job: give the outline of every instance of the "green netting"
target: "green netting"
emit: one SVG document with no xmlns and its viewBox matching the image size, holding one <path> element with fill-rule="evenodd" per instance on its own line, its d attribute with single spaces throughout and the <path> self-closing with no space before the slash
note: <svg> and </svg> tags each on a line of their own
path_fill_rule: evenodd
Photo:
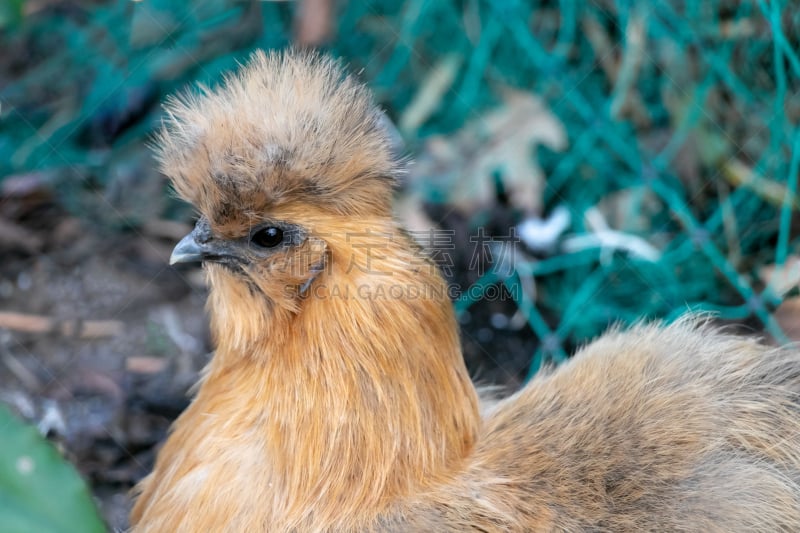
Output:
<svg viewBox="0 0 800 533">
<path fill-rule="evenodd" d="M 660 252 L 656 262 L 614 248 L 557 249 L 546 257 L 518 261 L 511 276 L 488 271 L 478 283 L 529 289 L 510 291 L 541 344 L 533 359 L 532 372 L 547 358 L 562 359 L 569 349 L 617 320 L 628 322 L 645 317 L 674 317 L 688 309 L 715 311 L 722 319 L 757 320 L 778 340 L 787 340 L 771 313 L 789 293 L 767 285 L 762 268 L 783 265 L 798 249 L 798 160 L 800 156 L 800 4 L 786 1 L 576 1 L 378 0 L 340 4 L 331 52 L 342 56 L 370 84 L 391 116 L 397 117 L 411 104 L 434 66 L 448 60 L 458 68 L 440 104 L 408 138 L 412 152 L 428 135 L 452 133 L 490 108 L 503 105 L 502 91 L 509 86 L 540 96 L 565 127 L 570 148 L 557 154 L 541 147 L 535 154 L 547 177 L 543 201 L 545 214 L 563 204 L 572 211 L 571 234 L 591 234 L 583 216 L 589 209 L 611 200 L 620 221 L 615 229 L 645 240 Z M 0 15 L 5 30 L 0 138 L 0 176 L 46 169 L 70 206 L 111 223 L 136 224 L 152 212 L 128 203 L 123 176 L 151 164 L 142 159 L 140 141 L 159 123 L 156 102 L 191 80 L 211 82 L 254 48 L 283 46 L 289 43 L 295 4 L 271 2 L 153 0 L 86 3 L 87 7 L 25 13 L 25 2 L 10 3 Z M 174 212 L 175 204 L 163 203 L 158 214 Z M 459 311 L 468 308 L 471 301 L 457 301 Z M 103 201 L 86 201 L 87 190 Z"/>
</svg>

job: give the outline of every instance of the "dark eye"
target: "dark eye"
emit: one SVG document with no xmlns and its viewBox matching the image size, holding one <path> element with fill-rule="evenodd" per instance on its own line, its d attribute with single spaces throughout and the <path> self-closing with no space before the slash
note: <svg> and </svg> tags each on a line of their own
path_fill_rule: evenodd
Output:
<svg viewBox="0 0 800 533">
<path fill-rule="evenodd" d="M 260 230 L 253 234 L 250 241 L 260 247 L 267 248 L 271 248 L 277 246 L 282 243 L 284 237 L 284 233 L 282 229 L 277 227 L 268 227 Z"/>
</svg>

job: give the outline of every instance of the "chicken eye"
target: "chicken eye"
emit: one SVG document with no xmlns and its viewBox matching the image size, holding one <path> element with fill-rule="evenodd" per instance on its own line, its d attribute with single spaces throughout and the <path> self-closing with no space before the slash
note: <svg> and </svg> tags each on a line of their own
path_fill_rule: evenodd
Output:
<svg viewBox="0 0 800 533">
<path fill-rule="evenodd" d="M 272 248 L 279 245 L 283 242 L 284 234 L 283 229 L 276 227 L 268 227 L 260 230 L 253 234 L 251 238 L 251 242 L 262 248 Z"/>
</svg>

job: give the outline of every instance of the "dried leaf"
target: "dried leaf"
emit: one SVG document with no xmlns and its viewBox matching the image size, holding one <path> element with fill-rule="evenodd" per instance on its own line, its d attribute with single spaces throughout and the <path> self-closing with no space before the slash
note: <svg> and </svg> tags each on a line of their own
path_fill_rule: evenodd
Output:
<svg viewBox="0 0 800 533">
<path fill-rule="evenodd" d="M 443 96 L 450 89 L 463 61 L 463 56 L 459 54 L 449 54 L 442 59 L 432 68 L 413 99 L 400 118 L 399 126 L 402 131 L 407 134 L 416 130 L 426 121 L 435 110 L 441 107 Z"/>
<path fill-rule="evenodd" d="M 534 152 L 536 145 L 543 145 L 555 150 L 563 150 L 567 144 L 566 132 L 559 119 L 547 109 L 539 98 L 526 92 L 505 90 L 506 104 L 469 124 L 453 138 L 436 137 L 429 140 L 419 162 L 411 171 L 419 184 L 435 187 L 447 192 L 448 201 L 466 210 L 489 206 L 494 203 L 496 188 L 491 176 L 499 170 L 508 197 L 513 205 L 532 215 L 541 213 L 544 176 L 535 160 Z"/>
</svg>

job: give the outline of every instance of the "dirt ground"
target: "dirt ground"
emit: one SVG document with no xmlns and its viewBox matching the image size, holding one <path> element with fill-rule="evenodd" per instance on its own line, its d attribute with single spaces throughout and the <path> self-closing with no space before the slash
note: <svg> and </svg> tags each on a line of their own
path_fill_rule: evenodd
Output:
<svg viewBox="0 0 800 533">
<path fill-rule="evenodd" d="M 50 234 L 32 230 L 45 241 L 37 255 L 5 249 L 0 274 L 0 307 L 3 311 L 21 315 L 16 330 L 0 330 L 0 398 L 52 439 L 87 479 L 111 528 L 125 528 L 130 502 L 126 492 L 151 468 L 155 450 L 173 418 L 188 404 L 187 390 L 208 358 L 209 346 L 204 310 L 204 291 L 197 271 L 178 271 L 166 266 L 170 245 L 154 238 L 134 233 L 99 235 L 74 218 L 47 213 L 55 223 Z M 48 319 L 50 331 L 23 331 L 40 329 L 35 318 Z"/>
</svg>

